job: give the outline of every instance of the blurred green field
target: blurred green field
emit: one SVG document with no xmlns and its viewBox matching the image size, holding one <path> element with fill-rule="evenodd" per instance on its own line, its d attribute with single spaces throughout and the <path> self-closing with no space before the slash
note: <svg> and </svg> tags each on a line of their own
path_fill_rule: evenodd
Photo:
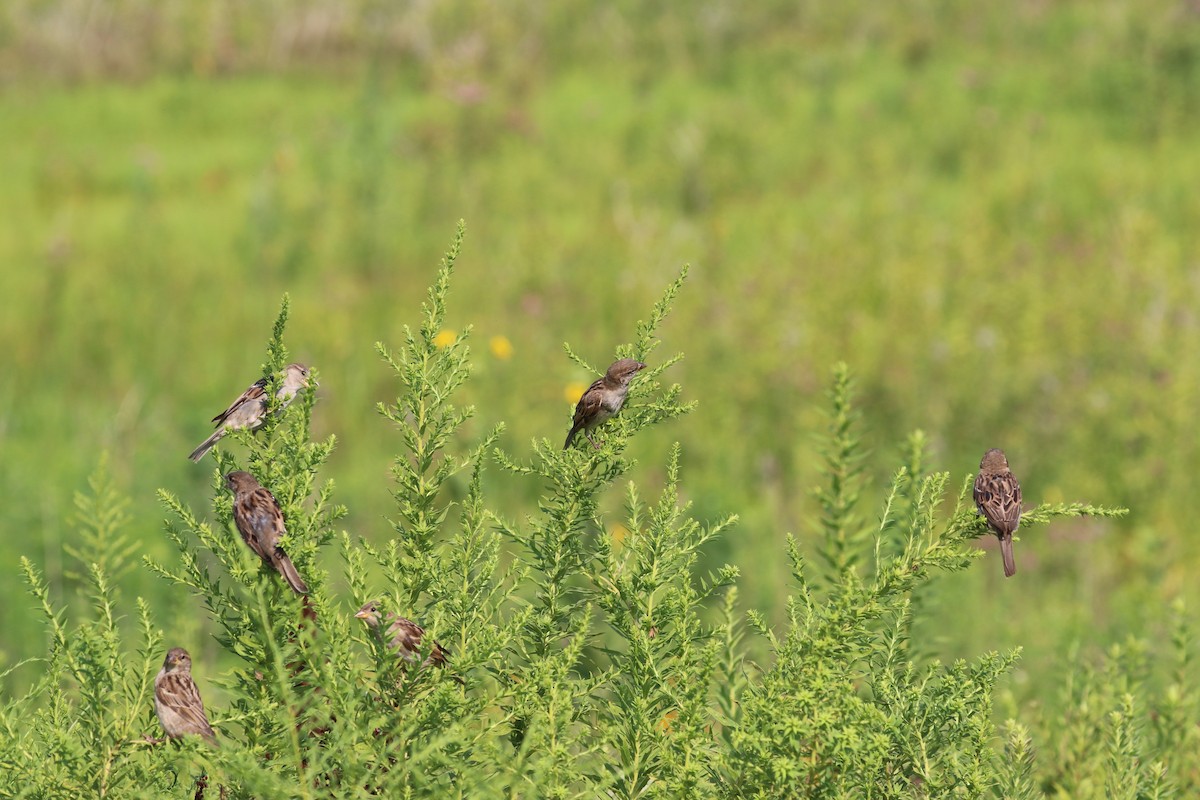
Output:
<svg viewBox="0 0 1200 800">
<path fill-rule="evenodd" d="M 154 489 L 164 486 L 204 509 L 213 466 L 184 458 L 209 430 L 206 421 L 255 379 L 282 293 L 292 296 L 289 347 L 321 374 L 315 430 L 340 442 L 329 466 L 353 534 L 382 540 L 392 504 L 386 471 L 398 444 L 373 405 L 395 391 L 372 343 L 400 341 L 460 217 L 468 227 L 451 300 L 451 318 L 472 326 L 477 372 L 460 399 L 476 405 L 475 434 L 505 420 L 504 447 L 520 455 L 532 436 L 560 440 L 569 424 L 571 386 L 591 379 L 563 356 L 562 342 L 602 366 L 684 262 L 693 269 L 664 333 L 668 349 L 687 354 L 673 374 L 700 409 L 632 444 L 640 484 L 656 485 L 671 441 L 684 443 L 683 485 L 702 520 L 737 512 L 743 520 L 710 562 L 739 564 L 745 603 L 780 615 L 785 592 L 784 534 L 812 532 L 825 392 L 833 363 L 845 359 L 857 374 L 875 498 L 881 499 L 909 430 L 929 433 L 933 468 L 951 470 L 958 486 L 989 446 L 1005 448 L 1028 501 L 1084 500 L 1132 509 L 1121 523 L 1061 525 L 1017 543 L 1018 576 L 1004 582 L 997 551 L 926 598 L 926 648 L 944 658 L 1024 645 L 1011 702 L 1053 705 L 1063 653 L 1160 631 L 1173 597 L 1196 601 L 1199 452 L 1191 430 L 1200 393 L 1200 148 L 1200 11 L 1187 2 L 1018 3 L 992 7 L 963 2 L 801 4 L 710 2 L 673 13 L 631 3 L 513 4 L 448 3 L 402 11 L 358 4 L 308 38 L 284 34 L 302 22 L 278 7 L 196 16 L 189 4 L 123 5 L 56 50 L 54 4 L 13 3 L 0 26 L 0 290 L 5 367 L 0 398 L 0 667 L 42 651 L 15 561 L 28 554 L 65 593 L 63 543 L 71 539 L 72 498 L 107 450 L 118 486 L 132 497 L 130 532 L 151 555 L 167 556 Z M 138 569 L 124 587 L 172 615 L 191 607 Z M 535 499 L 512 490 L 507 511 L 519 518 Z M 487 478 L 501 495 L 510 482 L 493 470 Z"/>
</svg>

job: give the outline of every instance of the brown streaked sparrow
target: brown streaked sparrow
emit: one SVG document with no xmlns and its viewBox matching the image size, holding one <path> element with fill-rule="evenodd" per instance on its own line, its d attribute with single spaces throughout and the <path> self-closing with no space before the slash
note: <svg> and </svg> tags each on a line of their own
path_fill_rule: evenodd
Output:
<svg viewBox="0 0 1200 800">
<path fill-rule="evenodd" d="M 1003 559 L 1005 577 L 1010 577 L 1016 573 L 1012 538 L 1019 525 L 1022 509 L 1022 495 L 1020 485 L 1010 469 L 1005 455 L 1001 449 L 993 448 L 985 453 L 980 464 L 980 471 L 974 483 L 973 495 L 979 514 L 985 517 L 989 526 L 998 537 Z"/>
<path fill-rule="evenodd" d="M 169 650 L 160 671 L 154 681 L 155 697 L 155 712 L 168 737 L 175 738 L 192 734 L 201 736 L 210 744 L 217 746 L 215 734 L 207 718 L 201 697 L 191 674 L 191 657 L 185 649 L 176 647 Z"/>
<path fill-rule="evenodd" d="M 389 646 L 407 661 L 414 661 L 421 654 L 421 644 L 425 631 L 420 625 L 393 612 L 387 612 L 386 618 L 389 623 L 384 634 L 390 637 Z M 355 617 L 362 620 L 372 629 L 378 631 L 384 618 L 379 601 L 369 601 L 356 612 Z M 448 662 L 449 651 L 435 641 L 429 654 L 422 665 L 444 667 Z M 465 683 L 459 676 L 451 675 L 460 684 Z"/>
<path fill-rule="evenodd" d="M 189 455 L 190 460 L 197 462 L 231 429 L 248 428 L 252 430 L 261 427 L 267 406 L 266 390 L 270 378 L 263 377 L 251 386 L 224 411 L 213 418 L 212 422 L 216 424 L 216 430 Z M 301 389 L 308 385 L 310 370 L 302 364 L 294 363 L 285 366 L 282 382 L 276 394 L 281 403 L 279 410 L 287 407 Z"/>
<path fill-rule="evenodd" d="M 244 471 L 234 471 L 225 476 L 228 488 L 234 493 L 233 515 L 234 521 L 246 544 L 265 562 L 282 575 L 290 587 L 298 594 L 306 594 L 308 589 L 289 557 L 277 543 L 286 530 L 283 515 L 277 500 L 269 490 L 262 486 L 254 476 Z"/>
<path fill-rule="evenodd" d="M 603 377 L 597 380 L 583 393 L 575 409 L 572 426 L 562 449 L 568 449 L 577 433 L 582 430 L 585 436 L 596 450 L 599 446 L 590 435 L 591 430 L 620 411 L 625 401 L 629 388 L 630 381 L 637 372 L 645 368 L 646 364 L 630 358 L 625 358 L 612 363 Z"/>
</svg>

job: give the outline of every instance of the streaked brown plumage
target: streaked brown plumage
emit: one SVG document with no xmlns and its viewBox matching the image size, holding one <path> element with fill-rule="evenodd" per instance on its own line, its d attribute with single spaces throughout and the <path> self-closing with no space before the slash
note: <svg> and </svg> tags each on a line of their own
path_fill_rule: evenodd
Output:
<svg viewBox="0 0 1200 800">
<path fill-rule="evenodd" d="M 190 460 L 197 463 L 229 430 L 243 428 L 256 429 L 262 425 L 267 406 L 266 389 L 270 380 L 265 376 L 245 390 L 227 409 L 213 418 L 212 422 L 216 424 L 216 430 L 189 455 Z M 308 385 L 310 370 L 302 364 L 294 363 L 285 366 L 282 382 L 276 394 L 281 403 L 280 410 L 291 403 L 298 391 Z"/>
<path fill-rule="evenodd" d="M 582 430 L 585 436 L 595 449 L 599 449 L 599 445 L 591 438 L 590 431 L 619 412 L 623 406 L 628 393 L 630 381 L 635 374 L 646 367 L 644 363 L 628 358 L 615 361 L 607 370 L 605 376 L 595 381 L 583 394 L 577 404 L 574 414 L 573 423 L 564 445 L 563 450 L 568 449 L 577 433 Z"/>
<path fill-rule="evenodd" d="M 393 612 L 386 612 L 386 618 L 389 623 L 384 634 L 390 638 L 389 646 L 407 661 L 415 661 L 421 652 L 421 644 L 425 631 L 420 625 Z M 369 601 L 356 612 L 355 617 L 361 619 L 373 630 L 378 630 L 384 617 L 379 601 Z M 449 652 L 435 641 L 423 665 L 444 667 L 448 662 Z M 464 683 L 460 677 L 451 675 L 458 683 Z"/>
<path fill-rule="evenodd" d="M 286 531 L 283 515 L 277 500 L 269 490 L 262 486 L 254 476 L 244 471 L 236 471 L 225 475 L 227 486 L 234 494 L 233 516 L 235 523 L 245 542 L 261 559 L 281 574 L 292 589 L 299 594 L 306 594 L 308 589 L 289 557 L 278 544 L 280 538 Z"/>
<path fill-rule="evenodd" d="M 1020 485 L 1010 469 L 1005 454 L 999 449 L 993 448 L 986 452 L 980 464 L 980 471 L 975 481 L 973 495 L 979 513 L 985 517 L 990 527 L 998 537 L 1003 559 L 1005 576 L 1010 577 L 1016 573 L 1012 538 L 1019 525 L 1021 515 L 1022 495 Z"/>
<path fill-rule="evenodd" d="M 201 736 L 212 745 L 217 745 L 215 734 L 206 716 L 202 700 L 191 674 L 191 658 L 184 648 L 173 648 L 167 654 L 162 667 L 155 679 L 155 712 L 168 737 L 175 738 L 192 734 Z"/>
</svg>

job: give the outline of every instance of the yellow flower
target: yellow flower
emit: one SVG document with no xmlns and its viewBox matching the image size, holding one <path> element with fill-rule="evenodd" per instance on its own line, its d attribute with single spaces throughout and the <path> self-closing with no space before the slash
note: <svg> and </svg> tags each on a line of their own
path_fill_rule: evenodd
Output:
<svg viewBox="0 0 1200 800">
<path fill-rule="evenodd" d="M 457 340 L 457 335 L 455 332 L 448 330 L 441 330 L 434 338 L 434 345 L 439 348 L 444 348 L 454 344 Z"/>
<path fill-rule="evenodd" d="M 612 540 L 614 548 L 618 549 L 622 546 L 623 542 L 629 533 L 628 529 L 620 523 L 614 523 L 609 526 L 608 532 Z"/>
<path fill-rule="evenodd" d="M 508 338 L 502 335 L 497 335 L 490 338 L 489 342 L 489 346 L 492 353 L 497 359 L 505 361 L 510 359 L 513 354 L 513 348 L 512 344 Z"/>
<path fill-rule="evenodd" d="M 581 382 L 576 381 L 567 384 L 564 389 L 564 398 L 573 405 L 577 403 L 588 386 Z"/>
</svg>

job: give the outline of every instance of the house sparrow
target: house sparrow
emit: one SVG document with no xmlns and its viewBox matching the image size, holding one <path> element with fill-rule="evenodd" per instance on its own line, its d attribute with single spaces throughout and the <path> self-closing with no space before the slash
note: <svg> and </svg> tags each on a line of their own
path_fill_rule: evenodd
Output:
<svg viewBox="0 0 1200 800">
<path fill-rule="evenodd" d="M 1022 495 L 1018 481 L 1011 471 L 1004 453 L 1000 449 L 992 448 L 985 453 L 980 464 L 980 471 L 974 483 L 973 496 L 980 514 L 985 517 L 989 525 L 998 537 L 1003 558 L 1005 577 L 1015 575 L 1016 569 L 1013 552 L 1012 537 L 1019 525 L 1021 513 Z"/>
<path fill-rule="evenodd" d="M 615 361 L 608 369 L 603 378 L 597 380 L 583 393 L 575 409 L 573 423 L 564 445 L 564 450 L 569 448 L 576 434 L 581 430 L 595 449 L 599 449 L 599 445 L 591 438 L 589 431 L 621 410 L 629 389 L 629 384 L 634 374 L 645 368 L 647 364 L 628 358 Z"/>
<path fill-rule="evenodd" d="M 261 427 L 267 406 L 265 393 L 270 378 L 263 377 L 251 386 L 224 411 L 212 419 L 217 426 L 215 431 L 189 455 L 190 460 L 197 462 L 231 429 L 249 428 L 253 430 Z M 278 409 L 286 408 L 299 390 L 307 386 L 310 372 L 303 364 L 293 363 L 285 366 L 282 383 L 275 396 L 282 402 Z"/>
<path fill-rule="evenodd" d="M 414 661 L 420 655 L 422 638 L 425 632 L 420 625 L 393 612 L 388 612 L 386 618 L 390 622 L 385 633 L 392 637 L 388 645 L 407 661 Z M 371 629 L 378 630 L 381 623 L 380 603 L 376 600 L 365 603 L 356 613 L 355 617 L 363 620 Z M 443 667 L 447 664 L 449 652 L 435 641 L 429 656 L 423 661 L 423 667 L 432 665 Z M 452 676 L 460 684 L 465 683 L 457 676 Z"/>
<path fill-rule="evenodd" d="M 191 674 L 191 657 L 185 649 L 176 647 L 168 652 L 162 666 L 154 681 L 155 712 L 168 737 L 175 738 L 191 734 L 199 735 L 212 745 L 217 746 L 215 734 L 206 716 L 202 700 Z"/>
<path fill-rule="evenodd" d="M 268 489 L 262 486 L 254 476 L 244 471 L 234 471 L 225 476 L 228 488 L 234 493 L 233 517 L 236 525 L 246 544 L 269 565 L 282 575 L 292 589 L 299 594 L 305 594 L 309 591 L 289 557 L 278 545 L 279 537 L 286 532 L 283 515 L 277 500 Z"/>
</svg>

